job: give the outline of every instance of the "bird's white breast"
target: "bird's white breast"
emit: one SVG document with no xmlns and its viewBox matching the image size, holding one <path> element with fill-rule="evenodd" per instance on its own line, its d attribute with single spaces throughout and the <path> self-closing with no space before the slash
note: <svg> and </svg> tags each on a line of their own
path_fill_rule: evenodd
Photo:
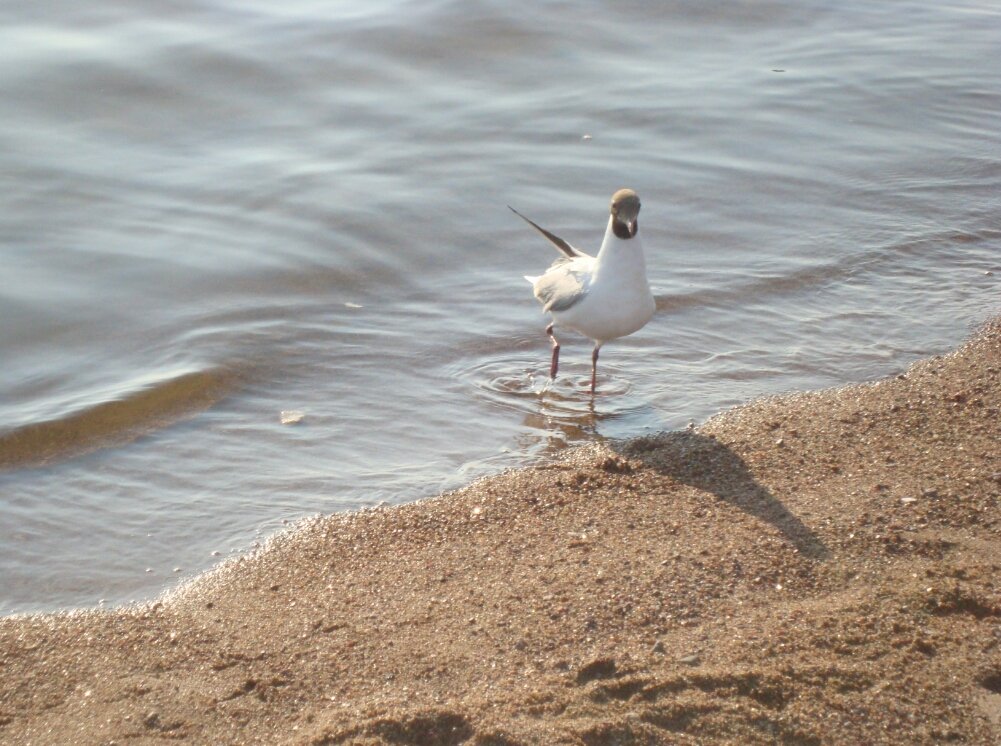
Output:
<svg viewBox="0 0 1001 746">
<path fill-rule="evenodd" d="M 607 235 L 589 278 L 585 298 L 564 311 L 554 312 L 553 316 L 559 325 L 568 327 L 598 342 L 603 342 L 630 334 L 642 328 L 651 318 L 655 309 L 655 303 L 647 280 L 642 246 L 638 237 L 623 240 L 611 235 Z"/>
</svg>

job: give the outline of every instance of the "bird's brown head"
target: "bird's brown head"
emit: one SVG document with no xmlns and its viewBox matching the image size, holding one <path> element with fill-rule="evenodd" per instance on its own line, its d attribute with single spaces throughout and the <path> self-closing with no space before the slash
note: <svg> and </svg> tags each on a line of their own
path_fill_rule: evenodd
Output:
<svg viewBox="0 0 1001 746">
<path fill-rule="evenodd" d="M 618 191 L 612 196 L 610 208 L 613 224 L 613 231 L 618 238 L 627 239 L 636 236 L 638 229 L 638 214 L 640 210 L 640 200 L 636 192 L 631 189 L 625 188 Z"/>
</svg>

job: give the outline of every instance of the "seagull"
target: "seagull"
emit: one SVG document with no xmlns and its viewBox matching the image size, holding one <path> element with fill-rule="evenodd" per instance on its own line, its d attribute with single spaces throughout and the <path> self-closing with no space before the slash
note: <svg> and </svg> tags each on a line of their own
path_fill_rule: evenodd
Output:
<svg viewBox="0 0 1001 746">
<path fill-rule="evenodd" d="M 581 334 L 593 341 L 591 385 L 591 394 L 595 393 L 597 364 L 600 349 L 604 343 L 636 332 L 650 320 L 655 310 L 655 302 L 646 277 L 645 259 L 638 232 L 639 196 L 631 189 L 621 189 L 612 196 L 608 223 L 602 244 L 597 256 L 592 256 L 572 246 L 568 242 L 548 231 L 509 206 L 511 210 L 548 239 L 562 254 L 543 275 L 525 277 L 533 286 L 534 295 L 553 319 L 545 330 L 552 343 L 550 378 L 557 376 L 560 345 L 554 334 L 554 325 L 568 328 Z"/>
</svg>

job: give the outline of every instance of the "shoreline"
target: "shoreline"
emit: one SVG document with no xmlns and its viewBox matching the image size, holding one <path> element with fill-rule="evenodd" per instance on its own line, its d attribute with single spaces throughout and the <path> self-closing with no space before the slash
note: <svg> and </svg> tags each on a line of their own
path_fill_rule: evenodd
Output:
<svg viewBox="0 0 1001 746">
<path fill-rule="evenodd" d="M 255 551 L 196 577 L 154 603 L 126 608 L 0 618 L 0 743 L 99 743 L 177 739 L 222 743 L 591 744 L 684 742 L 897 743 L 995 743 L 1001 740 L 1001 398 L 1001 319 L 994 319 L 955 352 L 916 362 L 906 373 L 868 384 L 770 397 L 719 414 L 697 428 L 576 449 L 560 461 L 484 478 L 458 491 L 404 505 L 309 519 Z"/>
</svg>

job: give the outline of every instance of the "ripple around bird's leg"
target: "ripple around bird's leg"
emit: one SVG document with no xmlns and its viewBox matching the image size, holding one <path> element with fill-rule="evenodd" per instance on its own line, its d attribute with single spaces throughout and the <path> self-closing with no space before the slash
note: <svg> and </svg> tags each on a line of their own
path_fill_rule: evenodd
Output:
<svg viewBox="0 0 1001 746">
<path fill-rule="evenodd" d="M 492 406 L 523 413 L 529 430 L 563 431 L 574 442 L 600 436 L 601 424 L 630 418 L 632 414 L 646 408 L 646 402 L 637 402 L 632 395 L 633 385 L 628 375 L 620 375 L 613 366 L 607 366 L 604 372 L 599 371 L 597 392 L 591 394 L 588 366 L 569 363 L 554 380 L 550 378 L 546 366 L 536 357 L 495 357 L 482 356 L 451 366 L 447 372 L 451 377 L 472 386 L 476 397 L 487 402 Z"/>
<path fill-rule="evenodd" d="M 480 391 L 495 395 L 524 397 L 531 398 L 536 396 L 548 387 L 549 379 L 529 361 L 504 361 L 491 359 L 478 361 L 464 367 L 458 371 L 458 375 L 472 384 Z"/>
</svg>

